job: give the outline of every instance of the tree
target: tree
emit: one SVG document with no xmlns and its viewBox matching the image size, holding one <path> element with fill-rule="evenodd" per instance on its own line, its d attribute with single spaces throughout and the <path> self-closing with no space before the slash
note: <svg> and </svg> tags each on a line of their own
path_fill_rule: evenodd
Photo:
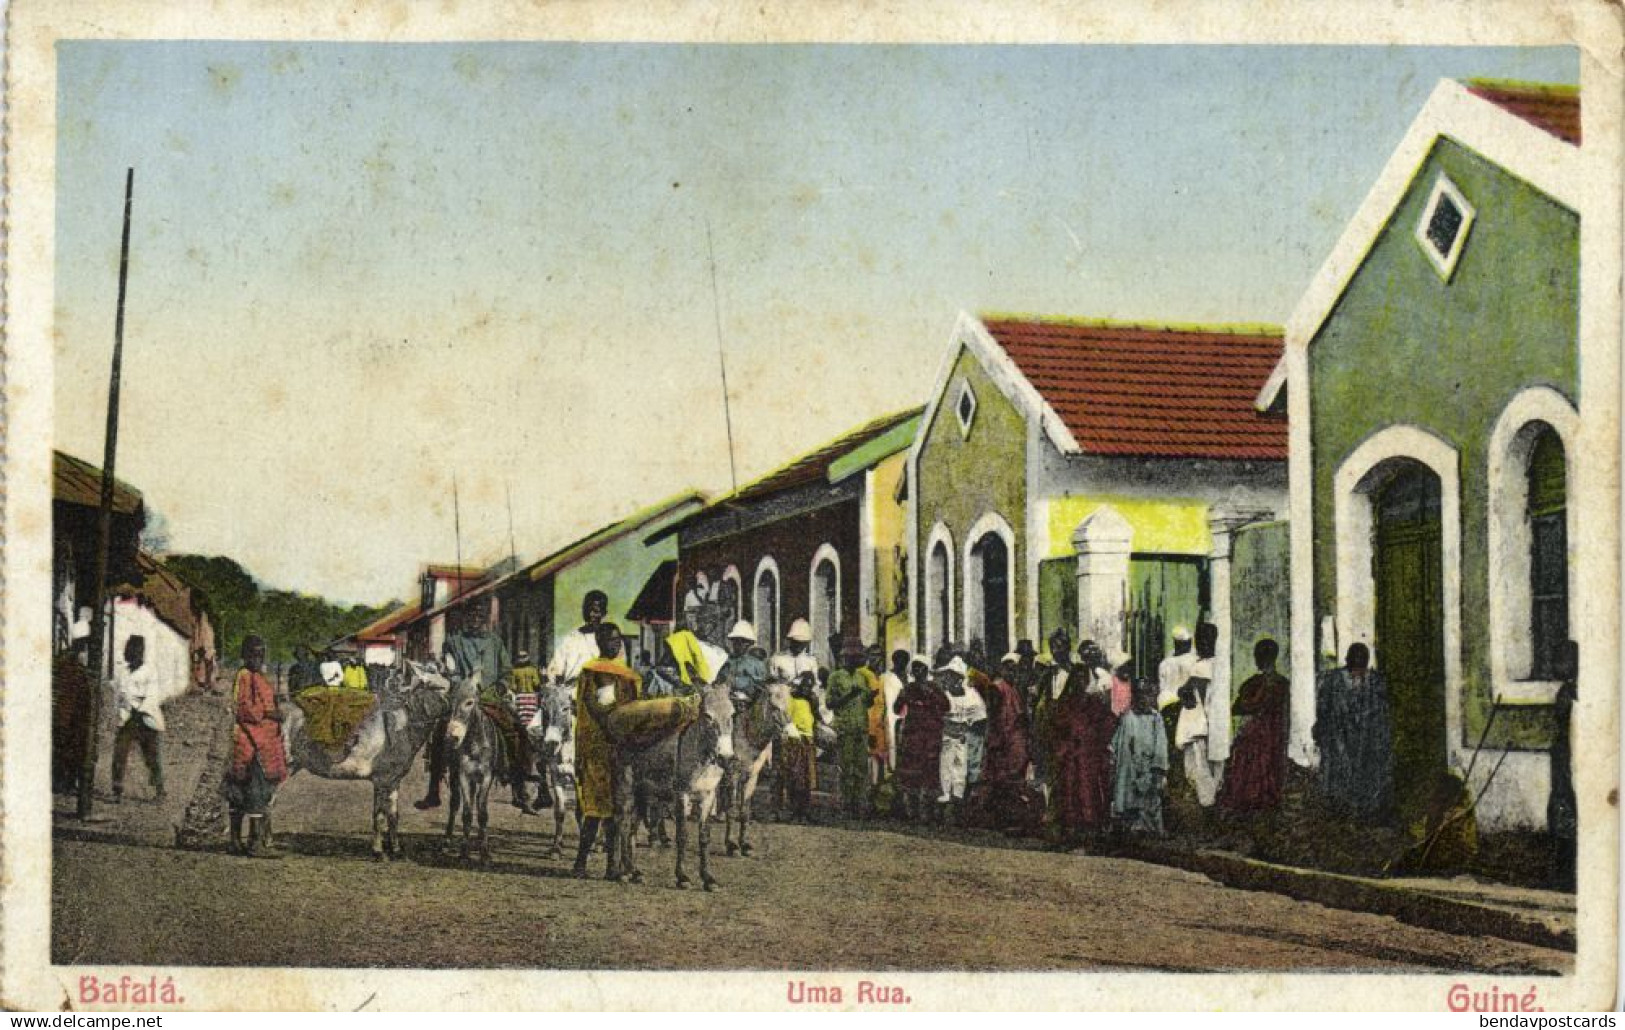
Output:
<svg viewBox="0 0 1625 1030">
<path fill-rule="evenodd" d="M 368 624 L 398 605 L 398 601 L 382 606 L 355 605 L 340 606 L 313 595 L 263 587 L 249 571 L 230 558 L 220 556 L 180 555 L 166 559 L 166 565 L 205 597 L 205 605 L 217 623 L 220 653 L 229 658 L 239 654 L 243 638 L 252 632 L 266 640 L 268 662 L 277 663 L 290 661 L 296 645 L 318 649 Z"/>
</svg>

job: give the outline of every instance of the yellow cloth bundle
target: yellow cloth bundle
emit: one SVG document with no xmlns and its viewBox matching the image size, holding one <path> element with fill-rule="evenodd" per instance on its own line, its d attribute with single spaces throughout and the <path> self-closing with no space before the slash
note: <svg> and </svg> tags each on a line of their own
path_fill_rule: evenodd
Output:
<svg viewBox="0 0 1625 1030">
<path fill-rule="evenodd" d="M 663 740 L 696 721 L 699 715 L 701 700 L 699 695 L 650 699 L 627 702 L 614 707 L 604 716 L 604 731 L 619 747 L 643 748 Z"/>
<path fill-rule="evenodd" d="M 306 689 L 294 695 L 293 701 L 304 713 L 306 720 L 306 731 L 310 739 L 325 749 L 332 750 L 344 748 L 355 730 L 376 704 L 376 695 L 351 688 L 318 686 Z"/>
</svg>

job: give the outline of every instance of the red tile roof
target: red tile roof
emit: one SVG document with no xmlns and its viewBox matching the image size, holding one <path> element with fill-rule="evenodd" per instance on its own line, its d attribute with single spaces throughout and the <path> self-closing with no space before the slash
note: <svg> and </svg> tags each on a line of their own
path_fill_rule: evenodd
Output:
<svg viewBox="0 0 1625 1030">
<path fill-rule="evenodd" d="M 1283 352 L 1283 337 L 1280 329 L 1260 327 L 1175 327 L 1021 318 L 983 317 L 989 333 L 1066 426 L 1082 452 L 1106 455 L 1183 458 L 1286 460 L 1289 435 L 1285 418 L 1258 413 L 1253 403 Z"/>
<path fill-rule="evenodd" d="M 1579 92 L 1576 87 L 1485 79 L 1469 79 L 1464 84 L 1469 92 L 1498 106 L 1568 143 L 1576 145 L 1581 144 L 1581 113 Z"/>
<path fill-rule="evenodd" d="M 844 456 L 921 413 L 922 408 L 916 407 L 887 415 L 862 425 L 752 482 L 742 487 L 734 494 L 716 501 L 716 505 L 739 503 L 812 481 L 827 479 L 831 465 Z"/>
</svg>

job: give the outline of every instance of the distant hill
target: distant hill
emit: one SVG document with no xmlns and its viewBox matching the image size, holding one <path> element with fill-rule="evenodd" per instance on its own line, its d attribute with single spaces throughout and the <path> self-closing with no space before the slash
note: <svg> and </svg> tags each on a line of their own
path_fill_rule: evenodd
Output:
<svg viewBox="0 0 1625 1030">
<path fill-rule="evenodd" d="M 290 662 L 295 646 L 305 645 L 318 650 L 334 640 L 364 626 L 400 605 L 394 601 L 381 606 L 354 605 L 347 607 L 335 605 L 322 598 L 295 592 L 265 588 L 249 571 L 228 557 L 197 555 L 174 555 L 164 558 L 164 565 L 201 593 L 204 606 L 215 620 L 222 662 L 235 662 L 244 637 L 255 632 L 265 640 L 269 663 Z"/>
</svg>

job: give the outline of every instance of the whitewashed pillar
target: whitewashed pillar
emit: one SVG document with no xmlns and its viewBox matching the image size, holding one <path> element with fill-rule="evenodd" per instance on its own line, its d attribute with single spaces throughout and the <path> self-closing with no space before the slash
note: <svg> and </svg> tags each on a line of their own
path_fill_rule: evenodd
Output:
<svg viewBox="0 0 1625 1030">
<path fill-rule="evenodd" d="M 1115 508 L 1108 504 L 1099 507 L 1077 526 L 1071 538 L 1077 554 L 1078 641 L 1094 640 L 1107 655 L 1121 654 L 1124 649 L 1123 617 L 1127 594 L 1129 566 L 1134 529 Z"/>
<path fill-rule="evenodd" d="M 1235 534 L 1244 526 L 1270 518 L 1270 512 L 1219 505 L 1210 510 L 1208 524 L 1211 541 L 1209 561 L 1210 608 L 1209 621 L 1218 629 L 1207 708 L 1209 725 L 1208 754 L 1210 761 L 1218 762 L 1228 760 L 1231 745 L 1232 657 L 1231 567 Z"/>
</svg>

